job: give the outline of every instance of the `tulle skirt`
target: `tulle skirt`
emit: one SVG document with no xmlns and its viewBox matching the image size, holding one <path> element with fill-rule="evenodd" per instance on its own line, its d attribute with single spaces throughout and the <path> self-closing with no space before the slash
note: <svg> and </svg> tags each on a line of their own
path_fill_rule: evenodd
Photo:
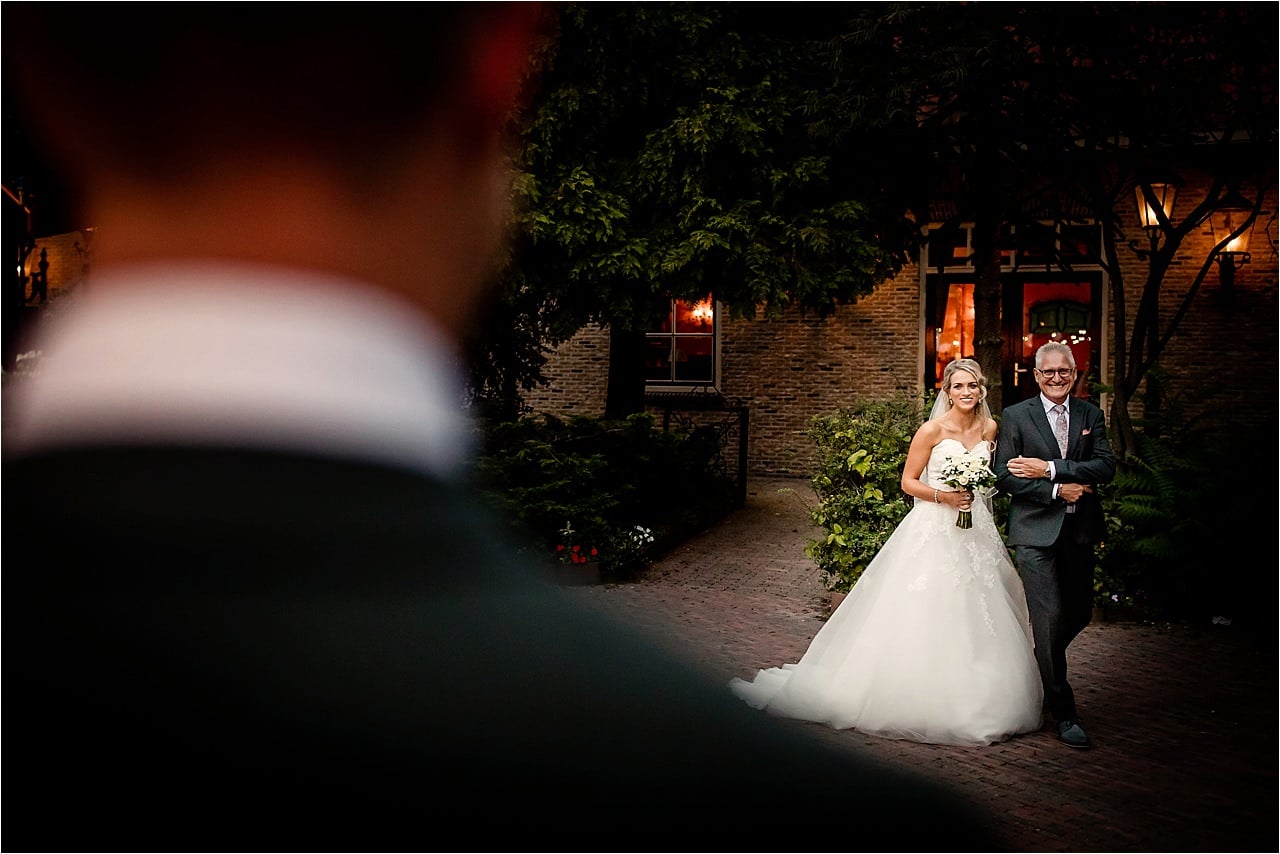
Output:
<svg viewBox="0 0 1280 854">
<path fill-rule="evenodd" d="M 799 662 L 758 671 L 752 681 L 731 680 L 731 690 L 749 704 L 773 714 L 894 738 L 941 744 L 986 745 L 1040 727 L 1042 695 L 1023 587 L 987 507 L 979 500 L 973 508 L 973 528 L 956 527 L 956 510 L 950 506 L 918 502 L 887 541 L 849 593 L 815 637 Z"/>
</svg>

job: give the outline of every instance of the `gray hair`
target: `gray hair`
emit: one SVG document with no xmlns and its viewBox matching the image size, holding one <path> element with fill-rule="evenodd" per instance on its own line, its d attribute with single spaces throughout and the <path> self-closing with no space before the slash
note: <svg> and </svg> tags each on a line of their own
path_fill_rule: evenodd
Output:
<svg viewBox="0 0 1280 854">
<path fill-rule="evenodd" d="M 1038 370 L 1042 368 L 1046 355 L 1053 353 L 1059 353 L 1065 356 L 1072 370 L 1076 369 L 1076 362 L 1073 351 L 1067 344 L 1059 341 L 1049 341 L 1039 347 L 1036 352 L 1035 357 L 1035 368 Z"/>
</svg>

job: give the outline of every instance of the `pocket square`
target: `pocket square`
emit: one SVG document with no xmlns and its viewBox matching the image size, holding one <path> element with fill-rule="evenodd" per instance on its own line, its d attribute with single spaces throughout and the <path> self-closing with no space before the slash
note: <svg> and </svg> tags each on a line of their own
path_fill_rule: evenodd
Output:
<svg viewBox="0 0 1280 854">
<path fill-rule="evenodd" d="M 1081 432 L 1081 436 L 1085 436 L 1090 434 L 1091 431 L 1088 429 L 1083 429 Z"/>
</svg>

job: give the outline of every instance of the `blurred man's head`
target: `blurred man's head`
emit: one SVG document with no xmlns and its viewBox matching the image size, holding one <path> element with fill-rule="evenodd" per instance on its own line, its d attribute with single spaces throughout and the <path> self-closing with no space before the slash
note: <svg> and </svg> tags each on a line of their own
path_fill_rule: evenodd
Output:
<svg viewBox="0 0 1280 854">
<path fill-rule="evenodd" d="M 412 297 L 457 333 L 500 240 L 507 199 L 502 131 L 521 83 L 539 10 L 538 5 L 470 3 L 280 5 L 267 14 L 261 4 L 30 4 L 6 4 L 3 11 L 5 97 L 16 95 L 40 144 L 83 200 L 86 220 L 99 227 L 98 263 L 158 258 L 227 257 L 313 267 L 366 278 Z"/>
</svg>

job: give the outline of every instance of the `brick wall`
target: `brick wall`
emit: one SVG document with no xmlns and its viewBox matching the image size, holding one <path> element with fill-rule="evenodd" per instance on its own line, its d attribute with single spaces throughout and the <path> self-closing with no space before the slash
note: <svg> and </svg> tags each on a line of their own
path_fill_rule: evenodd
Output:
<svg viewBox="0 0 1280 854">
<path fill-rule="evenodd" d="M 81 247 L 85 247 L 85 235 L 77 231 L 64 234 L 38 238 L 27 263 L 28 275 L 36 272 L 41 259 L 41 251 L 45 251 L 49 266 L 47 271 L 49 290 L 49 299 L 55 300 L 74 289 L 85 276 L 84 259 L 76 248 L 77 242 Z"/>
<path fill-rule="evenodd" d="M 1275 385 L 1278 374 L 1278 317 L 1277 196 L 1272 189 L 1256 222 L 1250 247 L 1251 263 L 1236 271 L 1235 284 L 1229 295 L 1223 292 L 1221 272 L 1216 262 L 1210 267 L 1160 361 L 1171 402 L 1191 413 L 1225 417 L 1236 424 L 1257 425 L 1270 437 L 1276 434 L 1277 404 Z M 1214 242 L 1207 222 L 1183 242 L 1161 288 L 1161 324 L 1167 324 L 1183 303 Z M 1149 270 L 1147 262 L 1122 249 L 1122 267 L 1128 311 L 1134 311 Z M 1192 176 L 1179 192 L 1174 208 L 1174 222 L 1203 196 L 1209 182 Z"/>
<path fill-rule="evenodd" d="M 789 310 L 781 320 L 732 321 L 725 323 L 722 335 L 722 392 L 729 397 L 742 399 L 750 408 L 748 466 L 750 471 L 807 476 L 815 449 L 805 433 L 814 416 L 833 411 L 857 397 L 870 398 L 889 396 L 899 389 L 913 394 L 919 389 L 921 348 L 918 271 L 914 266 L 854 305 L 841 307 L 831 318 Z"/>
<path fill-rule="evenodd" d="M 570 340 L 566 342 L 550 357 L 545 373 L 548 378 L 555 378 L 549 384 L 526 394 L 523 402 L 536 413 L 598 417 L 603 414 L 607 390 L 609 355 L 609 335 L 607 327 L 591 325 L 582 329 Z"/>
<path fill-rule="evenodd" d="M 753 474 L 764 473 L 807 476 L 815 450 L 805 433 L 814 415 L 832 412 L 855 397 L 888 396 L 899 390 L 914 394 L 919 388 L 923 351 L 921 342 L 919 269 L 914 265 L 854 305 L 841 307 L 827 319 L 789 309 L 780 320 L 724 320 L 721 332 L 721 393 L 750 407 L 748 469 Z M 603 414 L 607 380 L 608 336 L 604 328 L 586 328 L 552 355 L 545 372 L 550 384 L 527 395 L 524 401 L 536 412 L 593 415 Z"/>
</svg>

